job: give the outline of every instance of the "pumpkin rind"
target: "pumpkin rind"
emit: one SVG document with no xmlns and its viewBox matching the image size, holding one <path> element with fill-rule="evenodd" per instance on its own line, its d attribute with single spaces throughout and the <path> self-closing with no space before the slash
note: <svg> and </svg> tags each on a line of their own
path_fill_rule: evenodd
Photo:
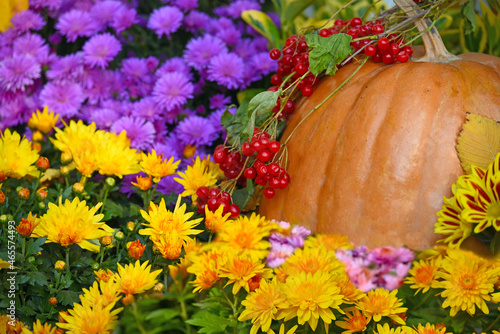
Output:
<svg viewBox="0 0 500 334">
<path fill-rule="evenodd" d="M 443 196 L 451 197 L 451 186 L 463 172 L 455 148 L 458 134 L 463 125 L 467 111 L 500 120 L 500 58 L 473 53 L 461 55 L 459 60 L 448 63 L 411 62 L 389 66 L 367 62 L 345 87 L 305 120 L 297 129 L 288 143 L 290 184 L 286 189 L 277 191 L 273 199 L 262 198 L 260 213 L 270 219 L 282 220 L 303 225 L 316 232 L 327 233 L 333 232 L 348 235 L 352 243 L 373 247 L 389 245 L 406 246 L 412 249 L 423 249 L 433 246 L 438 237 L 434 232 L 437 211 L 442 207 Z M 352 64 L 341 69 L 332 77 L 324 78 L 309 98 L 302 99 L 288 123 L 282 141 L 286 140 L 302 118 L 348 77 L 358 65 Z"/>
</svg>

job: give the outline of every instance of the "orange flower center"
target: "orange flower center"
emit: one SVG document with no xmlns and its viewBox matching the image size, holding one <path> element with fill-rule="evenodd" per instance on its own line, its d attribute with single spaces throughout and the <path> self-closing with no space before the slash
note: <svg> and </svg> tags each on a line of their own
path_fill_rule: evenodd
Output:
<svg viewBox="0 0 500 334">
<path fill-rule="evenodd" d="M 463 275 L 460 281 L 463 288 L 469 290 L 473 289 L 476 286 L 474 278 L 468 275 Z"/>
<path fill-rule="evenodd" d="M 432 268 L 428 266 L 424 266 L 417 269 L 415 276 L 415 281 L 419 283 L 426 284 L 428 284 L 432 282 L 433 278 L 433 268 Z"/>
<path fill-rule="evenodd" d="M 500 219 L 500 203 L 498 202 L 492 202 L 488 207 L 487 212 L 487 216 L 490 217 L 498 219 Z"/>
<path fill-rule="evenodd" d="M 367 319 L 362 315 L 356 315 L 349 319 L 348 322 L 351 328 L 350 329 L 356 332 L 363 331 L 366 327 L 367 323 Z"/>
</svg>

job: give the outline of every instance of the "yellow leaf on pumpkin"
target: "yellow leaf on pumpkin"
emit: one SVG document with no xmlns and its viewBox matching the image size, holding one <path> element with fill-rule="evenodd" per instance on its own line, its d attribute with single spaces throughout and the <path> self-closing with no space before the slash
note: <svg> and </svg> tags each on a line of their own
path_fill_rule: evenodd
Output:
<svg viewBox="0 0 500 334">
<path fill-rule="evenodd" d="M 470 174 L 472 165 L 486 169 L 489 164 L 493 162 L 497 153 L 500 152 L 500 124 L 496 121 L 492 119 L 472 113 L 468 113 L 463 128 L 458 137 L 457 146 L 458 156 L 461 162 L 462 167 L 466 174 Z"/>
</svg>

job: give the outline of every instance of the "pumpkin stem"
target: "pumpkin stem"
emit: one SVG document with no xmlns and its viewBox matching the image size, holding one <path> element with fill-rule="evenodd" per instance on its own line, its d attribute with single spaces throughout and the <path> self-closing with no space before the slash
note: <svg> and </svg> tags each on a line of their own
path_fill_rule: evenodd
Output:
<svg viewBox="0 0 500 334">
<path fill-rule="evenodd" d="M 417 19 L 414 23 L 418 30 L 423 35 L 421 36 L 426 53 L 424 56 L 413 61 L 422 62 L 448 62 L 460 59 L 449 52 L 446 48 L 438 31 L 435 26 L 432 26 L 432 22 L 427 18 Z M 419 14 L 422 11 L 418 5 L 412 0 L 394 0 L 395 4 L 409 17 Z"/>
</svg>

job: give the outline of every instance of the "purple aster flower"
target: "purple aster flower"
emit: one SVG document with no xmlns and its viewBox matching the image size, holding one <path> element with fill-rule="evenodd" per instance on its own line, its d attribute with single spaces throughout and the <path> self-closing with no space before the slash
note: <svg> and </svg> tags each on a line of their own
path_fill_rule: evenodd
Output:
<svg viewBox="0 0 500 334">
<path fill-rule="evenodd" d="M 59 9 L 63 1 L 64 0 L 30 0 L 29 3 L 32 8 L 40 9 L 44 7 L 52 11 L 55 11 Z"/>
<path fill-rule="evenodd" d="M 33 84 L 35 79 L 40 78 L 41 72 L 41 66 L 32 55 L 17 55 L 10 58 L 4 59 L 0 64 L 0 86 L 5 90 L 13 92 L 20 90 L 24 91 L 27 86 Z"/>
<path fill-rule="evenodd" d="M 185 75 L 191 80 L 192 78 L 191 69 L 182 58 L 178 57 L 174 57 L 165 61 L 165 63 L 159 67 L 155 73 L 155 76 L 159 78 L 160 77 L 168 73 L 177 72 L 183 73 Z"/>
<path fill-rule="evenodd" d="M 153 97 L 148 96 L 138 101 L 133 104 L 132 113 L 133 116 L 143 118 L 150 121 L 161 120 L 161 111 L 158 107 L 154 101 Z"/>
<path fill-rule="evenodd" d="M 242 38 L 234 45 L 233 52 L 237 54 L 242 59 L 246 60 L 252 57 L 255 53 L 253 47 L 253 40 L 249 38 Z M 269 55 L 268 53 L 268 58 L 270 58 Z"/>
<path fill-rule="evenodd" d="M 163 143 L 156 143 L 152 146 L 158 154 L 162 154 L 166 157 L 174 157 L 174 161 L 181 160 L 183 151 L 183 148 L 176 135 L 171 133 L 165 138 Z"/>
<path fill-rule="evenodd" d="M 0 130 L 2 131 L 7 128 L 15 126 L 20 124 L 25 123 L 26 115 L 28 111 L 24 102 L 26 95 L 22 94 L 15 97 L 15 98 L 9 101 L 0 104 Z"/>
<path fill-rule="evenodd" d="M 22 33 L 27 32 L 30 30 L 40 30 L 44 27 L 45 23 L 44 18 L 40 14 L 28 9 L 15 14 L 11 19 L 14 29 L 18 32 Z"/>
<path fill-rule="evenodd" d="M 215 35 L 218 37 L 222 40 L 228 45 L 235 45 L 241 38 L 241 32 L 233 27 L 234 28 L 223 29 L 225 30 L 221 30 Z"/>
<path fill-rule="evenodd" d="M 123 7 L 115 13 L 112 18 L 110 25 L 116 32 L 116 33 L 120 33 L 134 24 L 137 23 L 137 11 L 133 8 L 127 8 Z"/>
<path fill-rule="evenodd" d="M 113 71 L 101 70 L 91 72 L 92 82 L 94 83 L 91 87 L 87 87 L 84 92 L 86 97 L 88 98 L 88 103 L 93 104 L 98 104 L 102 100 L 113 98 L 112 97 L 114 93 L 119 93 L 120 87 L 121 78 L 119 72 Z"/>
<path fill-rule="evenodd" d="M 161 119 L 153 122 L 156 131 L 156 135 L 155 142 L 158 143 L 163 143 L 165 142 L 165 138 L 167 138 L 168 134 L 167 122 L 163 119 Z"/>
<path fill-rule="evenodd" d="M 193 85 L 183 73 L 177 72 L 171 72 L 173 73 L 168 73 L 162 76 L 156 83 L 153 90 L 153 95 L 154 101 L 166 111 L 170 111 L 177 107 L 179 107 L 186 103 L 188 98 L 189 99 L 193 97 L 192 93 L 194 88 Z"/>
<path fill-rule="evenodd" d="M 215 95 L 209 98 L 210 108 L 211 110 L 218 109 L 225 109 L 226 105 L 230 103 L 232 98 L 223 94 L 215 94 Z"/>
<path fill-rule="evenodd" d="M 206 29 L 207 25 L 210 20 L 210 16 L 205 13 L 197 11 L 190 11 L 184 18 L 183 25 L 187 31 L 193 32 L 193 33 L 198 31 L 201 30 Z"/>
<path fill-rule="evenodd" d="M 127 58 L 122 61 L 122 66 L 121 70 L 123 74 L 124 74 L 126 78 L 131 79 L 135 81 L 141 81 L 143 77 L 147 77 L 150 74 L 145 59 L 143 59 L 132 57 L 134 58 Z"/>
<path fill-rule="evenodd" d="M 110 23 L 113 19 L 113 16 L 125 7 L 121 2 L 117 1 L 109 0 L 98 2 L 94 5 L 92 7 L 90 11 L 90 15 L 91 15 L 93 19 L 97 21 L 99 25 L 103 26 L 103 27 Z"/>
<path fill-rule="evenodd" d="M 261 10 L 261 6 L 257 3 L 255 1 L 243 0 L 236 0 L 238 1 L 231 2 L 231 3 L 227 8 L 227 15 L 233 18 L 240 18 L 243 11 L 250 10 Z"/>
<path fill-rule="evenodd" d="M 146 65 L 149 71 L 150 72 L 154 72 L 158 66 L 159 65 L 159 61 L 156 57 L 152 56 L 148 56 L 150 57 L 146 58 Z"/>
<path fill-rule="evenodd" d="M 206 34 L 204 36 L 192 39 L 187 44 L 184 53 L 184 58 L 189 65 L 197 70 L 200 70 L 207 67 L 211 59 L 215 56 L 227 52 L 227 48 L 223 41 L 219 38 L 211 35 Z"/>
<path fill-rule="evenodd" d="M 242 59 L 233 53 L 223 53 L 212 58 L 209 65 L 208 70 L 208 79 L 216 82 L 220 85 L 224 86 L 230 89 L 237 89 L 242 85 L 244 76 L 244 63 Z"/>
<path fill-rule="evenodd" d="M 62 35 L 60 33 L 56 32 L 48 37 L 49 44 L 50 43 L 56 45 L 60 44 L 62 41 Z"/>
<path fill-rule="evenodd" d="M 367 256 L 367 260 L 374 263 L 380 264 L 384 264 L 395 265 L 399 263 L 407 263 L 412 261 L 414 257 L 414 253 L 410 250 L 404 247 L 398 248 L 388 246 L 386 247 L 382 247 L 374 248 Z"/>
<path fill-rule="evenodd" d="M 60 16 L 58 21 L 55 26 L 58 31 L 65 36 L 69 42 L 74 42 L 79 37 L 89 37 L 95 34 L 101 28 L 88 12 L 86 12 L 79 10 L 74 9 L 70 11 L 65 13 Z"/>
<path fill-rule="evenodd" d="M 44 39 L 40 35 L 36 34 L 27 33 L 15 40 L 13 45 L 13 49 L 14 55 L 30 55 L 34 57 L 40 64 L 44 65 L 48 63 L 49 59 L 49 48 Z"/>
<path fill-rule="evenodd" d="M 160 38 L 165 34 L 169 39 L 171 34 L 178 30 L 181 25 L 183 17 L 183 12 L 176 7 L 169 6 L 165 6 L 154 10 L 150 17 L 148 22 L 147 27 L 155 31 L 155 32 Z"/>
<path fill-rule="evenodd" d="M 257 72 L 261 75 L 267 75 L 273 72 L 276 72 L 277 68 L 277 62 L 273 60 L 269 57 L 269 52 L 260 52 L 255 54 L 254 54 L 251 59 L 251 64 L 250 68 Z"/>
<path fill-rule="evenodd" d="M 119 41 L 114 36 L 109 33 L 104 33 L 92 37 L 85 43 L 83 47 L 84 57 L 84 63 L 92 67 L 96 67 L 105 68 L 108 64 L 121 50 L 121 45 Z"/>
<path fill-rule="evenodd" d="M 211 19 L 209 23 L 209 25 L 207 29 L 208 33 L 212 34 L 213 35 L 217 35 L 218 32 L 225 30 L 231 29 L 235 29 L 235 26 L 232 20 L 224 16 L 217 19 Z"/>
<path fill-rule="evenodd" d="M 111 131 L 119 135 L 122 131 L 126 131 L 126 136 L 130 139 L 131 143 L 131 147 L 141 150 L 148 151 L 152 146 L 154 142 L 155 134 L 155 129 L 152 123 L 143 119 L 131 117 L 122 117 L 113 124 L 111 128 Z"/>
<path fill-rule="evenodd" d="M 78 114 L 80 107 L 84 100 L 84 97 L 81 86 L 77 83 L 67 82 L 63 84 L 57 84 L 49 81 L 43 88 L 40 94 L 40 99 L 41 105 L 46 105 L 56 113 L 59 113 L 63 117 L 72 117 Z"/>
<path fill-rule="evenodd" d="M 213 141 L 217 139 L 220 134 L 210 122 L 209 120 L 203 117 L 194 115 L 195 116 L 188 117 L 181 121 L 177 126 L 175 130 L 176 134 L 181 142 L 187 145 L 188 144 L 199 146 L 200 145 L 211 145 Z"/>
<path fill-rule="evenodd" d="M 78 53 L 68 55 L 64 57 L 57 59 L 47 71 L 46 75 L 48 79 L 59 82 L 72 81 L 82 75 L 84 69 L 83 64 L 83 52 L 76 52 Z"/>
<path fill-rule="evenodd" d="M 158 182 L 157 190 L 161 193 L 165 194 L 169 194 L 173 193 L 178 194 L 182 193 L 184 189 L 182 185 L 178 182 L 173 179 L 178 176 L 174 175 L 170 175 L 161 179 L 159 183 Z M 173 159 L 176 161 L 178 160 Z"/>
<path fill-rule="evenodd" d="M 196 8 L 198 8 L 198 0 L 174 0 L 173 3 L 174 5 L 182 10 L 187 12 Z"/>
<path fill-rule="evenodd" d="M 90 113 L 88 120 L 90 122 L 95 122 L 96 126 L 100 129 L 109 130 L 114 123 L 120 118 L 120 114 L 112 109 L 101 108 L 103 109 L 94 108 Z"/>
<path fill-rule="evenodd" d="M 271 243 L 271 249 L 267 257 L 267 266 L 271 268 L 276 268 L 282 265 L 295 251 L 295 247 L 287 244 L 275 243 Z"/>
</svg>

